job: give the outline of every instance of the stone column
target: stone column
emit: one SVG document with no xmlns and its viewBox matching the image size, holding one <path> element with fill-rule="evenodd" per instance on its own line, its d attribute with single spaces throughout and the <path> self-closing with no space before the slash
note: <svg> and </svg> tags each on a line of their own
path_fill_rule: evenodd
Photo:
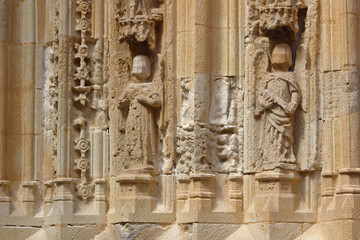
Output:
<svg viewBox="0 0 360 240">
<path fill-rule="evenodd" d="M 358 218 L 360 211 L 357 204 L 360 200 L 360 143 L 359 139 L 360 135 L 360 107 L 359 103 L 360 99 L 359 86 L 359 17 L 359 2 L 355 0 L 341 2 L 340 11 L 340 17 L 341 21 L 339 25 L 348 27 L 340 27 L 339 42 L 337 47 L 341 48 L 340 56 L 341 62 L 341 71 L 339 87 L 336 91 L 341 91 L 342 97 L 338 111 L 335 118 L 338 124 L 335 124 L 340 127 L 339 132 L 340 137 L 334 140 L 338 146 L 340 157 L 337 164 L 339 167 L 338 171 L 339 175 L 336 193 L 336 216 L 341 219 Z M 357 236 L 353 231 L 351 238 L 344 229 L 343 234 L 343 238 L 355 239 Z M 355 221 L 348 221 L 348 228 L 356 228 L 357 226 Z"/>
<path fill-rule="evenodd" d="M 23 166 L 22 170 L 23 192 L 22 196 L 23 208 L 25 215 L 33 215 L 35 211 L 35 195 L 34 191 L 37 183 L 34 180 L 34 170 L 35 156 L 34 152 L 35 148 L 35 86 L 36 42 L 36 35 L 37 31 L 36 18 L 36 0 L 26 0 L 21 5 L 21 13 L 23 14 L 20 25 L 20 42 L 22 45 L 23 55 L 26 59 L 22 70 L 23 81 L 22 90 L 23 88 L 22 116 L 23 120 L 22 124 L 23 144 Z"/>
<path fill-rule="evenodd" d="M 331 103 L 334 93 L 332 75 L 333 69 L 339 69 L 338 58 L 333 58 L 332 54 L 338 53 L 336 48 L 332 51 L 333 45 L 332 39 L 333 35 L 330 33 L 335 30 L 331 23 L 335 15 L 337 15 L 338 9 L 327 0 L 322 0 L 320 6 L 320 20 L 324 23 L 320 25 L 321 38 L 320 42 L 321 46 L 320 71 L 320 75 L 323 80 L 322 88 L 324 92 L 323 117 L 324 119 L 322 141 L 323 155 L 322 157 L 324 166 L 322 173 L 322 189 L 321 193 L 323 197 L 322 201 L 331 201 L 331 197 L 333 197 L 335 193 L 336 178 L 337 176 L 335 160 L 337 161 L 338 149 L 334 140 L 338 138 L 339 131 L 337 122 L 333 120 L 333 115 L 331 107 L 327 103 L 329 100 Z"/>
<path fill-rule="evenodd" d="M 0 9 L 3 9 L 0 13 L 0 48 L 2 53 L 0 57 L 0 92 L 1 90 L 0 99 L 0 114 L 1 118 L 0 125 L 0 180 L 5 180 L 5 162 L 6 140 L 6 131 L 5 133 L 6 127 L 6 94 L 7 82 L 8 74 L 7 76 L 8 53 L 7 49 L 8 45 L 8 30 L 9 32 L 8 26 L 9 22 L 8 21 L 8 5 L 7 0 L 0 0 Z"/>
<path fill-rule="evenodd" d="M 62 0 L 59 3 L 59 65 L 58 106 L 58 115 L 57 138 L 57 157 L 55 166 L 56 172 L 56 177 L 54 181 L 55 185 L 54 208 L 60 211 L 61 214 L 65 215 L 69 215 L 73 214 L 73 185 L 71 175 L 71 154 L 70 154 L 73 143 L 70 137 L 71 124 L 70 123 L 69 110 L 70 106 L 69 104 L 71 96 L 70 97 L 69 84 L 70 80 L 69 78 L 72 74 L 69 65 L 73 62 L 69 55 L 72 50 L 72 45 L 69 38 L 71 34 L 70 22 L 71 18 L 74 14 L 72 11 L 72 1 Z"/>
<path fill-rule="evenodd" d="M 0 214 L 9 215 L 10 200 L 8 196 L 8 186 L 9 182 L 6 179 L 6 115 L 6 104 L 8 71 L 7 67 L 8 61 L 8 23 L 8 0 L 0 0 L 0 52 L 2 53 L 0 56 L 0 119 L 0 182 Z"/>
<path fill-rule="evenodd" d="M 177 2 L 177 10 L 178 14 L 177 23 L 177 40 L 180 46 L 177 50 L 177 61 L 185 63 L 177 68 L 177 77 L 180 92 L 179 93 L 179 117 L 180 123 L 177 130 L 179 135 L 184 135 L 184 141 L 193 141 L 194 150 L 190 157 L 185 157 L 185 151 L 181 158 L 187 158 L 186 161 L 192 161 L 191 165 L 194 165 L 195 171 L 205 170 L 209 170 L 206 145 L 208 140 L 206 135 L 207 129 L 206 123 L 208 119 L 209 105 L 210 81 L 210 74 L 211 36 L 210 23 L 211 1 L 188 1 L 182 0 Z M 183 149 L 188 152 L 190 149 Z"/>
<path fill-rule="evenodd" d="M 358 140 L 360 136 L 360 115 L 359 94 L 359 50 L 359 6 L 358 1 L 354 0 L 342 2 L 343 3 L 341 14 L 343 24 L 350 27 L 342 28 L 341 39 L 342 51 L 340 55 L 342 72 L 342 89 L 344 92 L 345 99 L 343 107 L 345 111 L 341 114 L 342 136 L 342 142 L 339 144 L 343 145 L 343 156 L 339 171 L 341 178 L 341 187 L 336 191 L 340 194 L 353 193 L 360 194 L 360 163 L 359 159 L 360 155 L 360 144 Z"/>
<path fill-rule="evenodd" d="M 93 3 L 93 7 L 94 11 L 92 15 L 93 19 L 92 18 L 93 26 L 93 31 L 92 29 L 93 38 L 97 39 L 102 38 L 104 38 L 105 30 L 105 0 L 95 0 Z"/>
<path fill-rule="evenodd" d="M 194 64 L 192 71 L 188 72 L 189 76 L 193 76 L 194 86 L 194 124 L 194 155 L 195 171 L 209 170 L 208 161 L 208 155 L 206 146 L 208 141 L 206 132 L 208 127 L 204 124 L 207 123 L 210 104 L 209 105 L 210 78 L 211 68 L 210 64 L 211 50 L 211 34 L 210 25 L 211 1 L 188 1 L 193 5 L 194 11 L 194 25 L 188 27 L 193 28 L 194 34 L 194 38 L 193 47 L 194 45 L 192 60 Z"/>
<path fill-rule="evenodd" d="M 323 144 L 323 155 L 324 169 L 322 173 L 322 201 L 321 218 L 328 220 L 351 218 L 359 214 L 358 208 L 353 204 L 359 201 L 360 195 L 360 146 L 358 141 L 360 134 L 359 76 L 359 40 L 358 36 L 359 30 L 359 4 L 357 0 L 343 1 L 338 1 L 320 0 L 321 28 L 321 55 L 320 75 L 322 80 L 323 118 L 324 119 L 322 140 Z M 335 200 L 335 205 L 330 204 Z M 337 25 L 332 23 L 337 21 Z"/>
<path fill-rule="evenodd" d="M 178 126 L 178 142 L 181 162 L 189 162 L 188 165 L 192 166 L 195 173 L 189 179 L 180 177 L 177 181 L 180 187 L 180 196 L 178 196 L 178 206 L 183 208 L 187 199 L 191 202 L 188 209 L 183 209 L 178 212 L 178 219 L 182 222 L 189 222 L 198 221 L 197 216 L 201 213 L 210 213 L 212 210 L 212 204 L 214 195 L 210 189 L 213 180 L 215 176 L 210 173 L 208 161 L 207 143 L 208 141 L 207 133 L 208 129 L 207 125 L 209 108 L 210 81 L 211 67 L 211 20 L 210 16 L 211 10 L 211 1 L 182 0 L 177 2 L 177 10 L 178 14 L 177 23 L 178 30 L 177 37 L 179 44 L 177 59 L 178 62 L 184 62 L 182 66 L 177 68 L 177 75 L 180 86 L 180 99 L 179 108 L 180 123 Z M 189 167 L 178 164 L 179 169 Z M 192 147 L 183 148 L 185 145 L 188 145 Z M 207 187 L 202 188 L 203 185 Z"/>
<path fill-rule="evenodd" d="M 106 215 L 106 201 L 105 190 L 106 182 L 105 177 L 107 164 L 108 150 L 108 137 L 109 137 L 107 132 L 99 129 L 97 129 L 92 132 L 93 145 L 92 150 L 93 153 L 92 158 L 92 168 L 93 170 L 92 174 L 94 179 L 95 187 L 95 206 L 97 210 L 99 215 Z M 97 39 L 98 43 L 96 44 L 101 44 L 102 49 L 104 49 L 105 27 L 105 0 L 96 0 L 93 2 L 92 23 L 93 23 L 92 36 L 93 38 Z M 103 91 L 105 91 L 105 79 L 100 78 L 101 82 Z M 102 66 L 102 70 L 104 70 L 104 66 Z M 107 96 L 105 94 L 104 98 Z"/>
<path fill-rule="evenodd" d="M 92 165 L 93 172 L 92 173 L 94 179 L 95 187 L 95 202 L 97 211 L 101 215 L 105 215 L 106 211 L 106 205 L 105 186 L 106 182 L 104 172 L 106 168 L 106 163 L 108 155 L 108 136 L 107 132 L 100 130 L 96 130 L 91 134 L 93 134 L 92 139 L 93 144 Z"/>
</svg>

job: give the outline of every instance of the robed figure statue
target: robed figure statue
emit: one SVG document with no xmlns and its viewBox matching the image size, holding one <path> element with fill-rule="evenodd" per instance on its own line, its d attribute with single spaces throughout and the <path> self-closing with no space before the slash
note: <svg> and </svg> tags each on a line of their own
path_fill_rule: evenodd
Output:
<svg viewBox="0 0 360 240">
<path fill-rule="evenodd" d="M 258 95 L 258 101 L 265 116 L 261 146 L 261 153 L 260 157 L 261 165 L 263 170 L 269 170 L 277 168 L 288 169 L 295 169 L 297 165 L 293 149 L 293 116 L 300 102 L 300 90 L 298 85 L 292 74 L 289 70 L 292 65 L 292 56 L 290 47 L 286 44 L 277 44 L 272 53 L 272 63 L 274 71 L 266 76 Z"/>
<path fill-rule="evenodd" d="M 133 169 L 156 170 L 156 157 L 157 127 L 155 116 L 155 109 L 161 107 L 161 101 L 159 91 L 155 82 L 147 82 L 147 81 L 151 75 L 151 63 L 149 58 L 144 55 L 138 55 L 133 58 L 132 79 L 122 92 L 119 98 L 119 107 L 124 113 L 126 117 L 124 129 L 125 131 L 125 142 L 124 146 L 125 150 L 124 158 L 124 165 L 125 169 Z"/>
</svg>

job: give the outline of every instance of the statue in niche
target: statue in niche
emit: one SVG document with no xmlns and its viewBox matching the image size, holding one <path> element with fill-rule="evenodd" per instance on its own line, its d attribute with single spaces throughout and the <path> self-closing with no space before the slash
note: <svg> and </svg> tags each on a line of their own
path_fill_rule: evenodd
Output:
<svg viewBox="0 0 360 240">
<path fill-rule="evenodd" d="M 161 100 L 158 88 L 155 82 L 147 82 L 151 75 L 151 63 L 149 57 L 142 55 L 138 55 L 133 58 L 132 79 L 122 92 L 119 98 L 119 105 L 124 117 L 124 121 L 125 141 L 124 139 L 125 156 L 124 165 L 125 169 L 133 169 L 156 170 L 156 157 L 157 127 L 155 117 L 155 109 L 161 107 Z"/>
<path fill-rule="evenodd" d="M 298 85 L 292 74 L 289 70 L 292 65 L 292 56 L 290 47 L 286 44 L 282 43 L 275 46 L 272 55 L 272 63 L 274 72 L 267 75 L 259 91 L 258 97 L 258 101 L 261 107 L 255 114 L 255 116 L 265 113 L 264 129 L 261 145 L 260 154 L 258 157 L 261 163 L 263 171 L 277 168 L 290 169 L 297 169 L 296 161 L 293 149 L 293 116 L 300 102 L 300 90 Z"/>
</svg>

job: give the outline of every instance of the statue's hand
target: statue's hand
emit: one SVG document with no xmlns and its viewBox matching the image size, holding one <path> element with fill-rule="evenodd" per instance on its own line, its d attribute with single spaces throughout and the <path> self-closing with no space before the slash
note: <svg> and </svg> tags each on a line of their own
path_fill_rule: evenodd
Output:
<svg viewBox="0 0 360 240">
<path fill-rule="evenodd" d="M 138 102 L 146 106 L 153 107 L 160 107 L 161 103 L 160 102 L 157 94 L 153 94 L 153 95 L 150 96 L 152 97 L 143 96 L 145 95 L 140 95 L 136 98 Z"/>
<path fill-rule="evenodd" d="M 119 109 L 123 109 L 127 107 L 129 103 L 127 98 L 120 98 L 118 104 Z"/>
<path fill-rule="evenodd" d="M 139 95 L 136 99 L 138 102 L 144 105 L 146 105 L 149 101 L 150 100 L 146 97 L 142 95 Z"/>
<path fill-rule="evenodd" d="M 264 90 L 260 92 L 259 97 L 259 103 L 260 103 L 262 107 L 266 109 L 271 107 L 274 103 L 274 99 L 270 96 L 266 90 Z"/>
<path fill-rule="evenodd" d="M 264 109 L 262 108 L 256 108 L 253 113 L 253 116 L 257 118 L 257 117 L 261 116 L 261 115 L 264 111 Z"/>
<path fill-rule="evenodd" d="M 289 102 L 291 103 L 288 103 L 285 109 L 284 108 L 285 112 L 289 115 L 292 115 L 295 111 L 297 107 L 297 104 L 293 102 Z"/>
</svg>

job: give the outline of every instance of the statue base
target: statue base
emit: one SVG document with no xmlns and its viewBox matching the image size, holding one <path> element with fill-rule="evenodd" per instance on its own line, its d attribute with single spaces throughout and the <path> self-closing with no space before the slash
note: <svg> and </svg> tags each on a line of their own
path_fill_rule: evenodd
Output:
<svg viewBox="0 0 360 240">
<path fill-rule="evenodd" d="M 293 170 L 276 169 L 274 170 L 266 171 L 256 174 L 255 177 L 257 189 L 257 193 L 255 197 L 254 204 L 255 214 L 251 220 L 269 222 L 315 222 L 317 214 L 312 212 L 301 212 L 297 211 L 299 204 L 298 190 L 300 177 L 297 171 Z"/>
<path fill-rule="evenodd" d="M 178 177 L 177 211 L 177 221 L 180 223 L 191 223 L 195 222 L 208 223 L 241 223 L 243 218 L 242 211 L 242 175 L 230 174 L 228 177 L 227 174 L 213 174 L 209 172 L 199 172 L 189 177 L 186 175 Z M 226 199 L 227 203 L 222 203 L 229 207 L 226 208 L 216 209 L 217 203 L 221 199 L 216 199 L 216 196 L 222 196 L 222 200 Z"/>
<path fill-rule="evenodd" d="M 322 203 L 320 214 L 320 219 L 324 221 L 335 221 L 339 219 L 348 219 L 357 218 L 360 214 L 360 168 L 343 168 L 338 170 L 338 176 L 334 173 L 332 174 L 328 173 L 322 174 L 323 179 L 331 178 L 327 180 L 334 182 L 335 177 L 339 178 L 340 185 L 335 188 L 334 183 L 329 183 L 323 190 Z M 330 192 L 328 189 L 334 190 Z"/>
<path fill-rule="evenodd" d="M 127 222 L 162 223 L 170 223 L 174 221 L 175 219 L 172 206 L 159 206 L 157 199 L 162 198 L 174 198 L 174 186 L 173 176 L 158 176 L 157 172 L 150 170 L 144 170 L 141 169 L 137 170 L 127 170 L 120 173 L 116 179 L 117 185 L 116 183 L 117 192 L 116 207 L 109 212 L 109 220 L 112 223 Z M 170 201 L 165 200 L 165 203 Z"/>
</svg>

